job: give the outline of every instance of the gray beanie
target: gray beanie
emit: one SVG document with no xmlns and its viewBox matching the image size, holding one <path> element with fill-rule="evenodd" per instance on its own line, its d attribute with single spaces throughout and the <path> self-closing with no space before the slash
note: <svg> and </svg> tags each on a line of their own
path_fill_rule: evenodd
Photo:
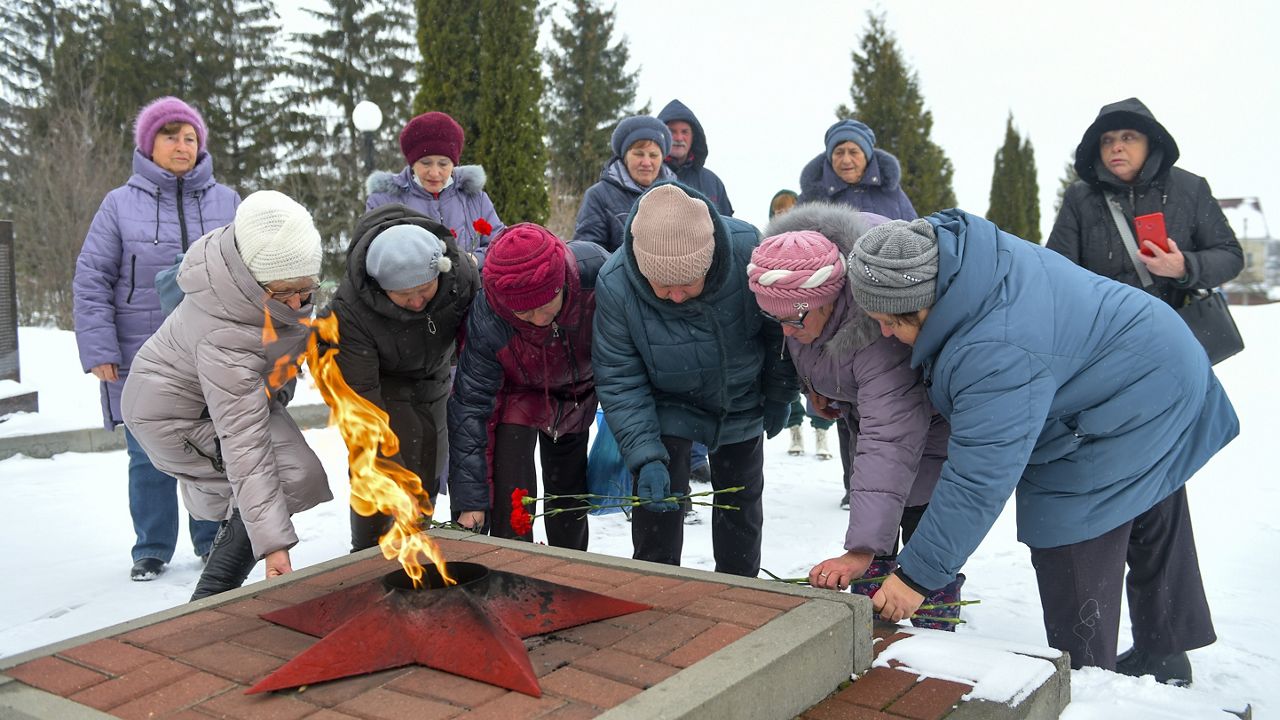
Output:
<svg viewBox="0 0 1280 720">
<path fill-rule="evenodd" d="M 671 141 L 670 131 L 665 123 L 658 119 L 647 115 L 625 117 L 617 126 L 611 137 L 611 147 L 616 157 L 622 158 L 632 145 L 642 140 L 654 141 L 660 148 L 664 158 L 670 153 Z"/>
<path fill-rule="evenodd" d="M 366 270 L 384 290 L 397 291 L 410 289 L 432 282 L 441 273 L 451 270 L 451 261 L 445 254 L 445 245 L 433 234 L 418 225 L 402 224 L 386 229 L 371 241 L 366 258 Z"/>
<path fill-rule="evenodd" d="M 888 314 L 905 314 L 931 307 L 936 299 L 936 278 L 938 271 L 938 252 L 936 236 L 931 224 L 925 218 L 912 221 L 895 220 L 876 226 L 858 239 L 848 257 L 848 275 L 855 301 L 866 311 Z"/>
</svg>

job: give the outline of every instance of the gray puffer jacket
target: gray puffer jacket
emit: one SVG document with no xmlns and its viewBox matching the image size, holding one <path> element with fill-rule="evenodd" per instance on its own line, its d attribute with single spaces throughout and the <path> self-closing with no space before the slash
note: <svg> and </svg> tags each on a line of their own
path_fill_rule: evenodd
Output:
<svg viewBox="0 0 1280 720">
<path fill-rule="evenodd" d="M 911 366 L 911 348 L 894 338 L 882 336 L 878 325 L 855 303 L 846 282 L 820 335 L 809 345 L 787 337 L 787 348 L 804 387 L 828 398 L 846 417 L 857 421 L 856 453 L 850 472 L 850 509 L 844 549 L 881 555 L 893 553 L 904 507 L 928 504 L 946 458 L 950 424 L 931 406 L 919 369 Z M 846 256 L 861 233 L 887 220 L 881 216 L 859 212 L 843 204 L 809 203 L 776 217 L 765 230 L 768 236 L 796 230 L 815 230 L 836 244 Z"/>
<path fill-rule="evenodd" d="M 257 557 L 295 545 L 298 539 L 289 516 L 333 498 L 323 467 L 282 405 L 268 391 L 267 379 L 280 359 L 302 352 L 311 330 L 299 322 L 312 314 L 310 303 L 297 310 L 267 296 L 249 272 L 236 247 L 233 223 L 209 234 L 192 244 L 177 278 L 186 297 L 137 354 L 122 396 L 123 418 L 157 468 L 178 478 L 187 510 L 197 519 L 220 520 L 229 516 L 232 503 L 239 508 Z M 277 340 L 264 345 L 264 319 L 268 316 Z"/>
</svg>

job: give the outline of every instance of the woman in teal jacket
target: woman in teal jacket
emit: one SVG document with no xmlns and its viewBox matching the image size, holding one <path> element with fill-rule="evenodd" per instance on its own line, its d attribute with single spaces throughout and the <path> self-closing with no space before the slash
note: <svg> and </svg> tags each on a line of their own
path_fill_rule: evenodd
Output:
<svg viewBox="0 0 1280 720">
<path fill-rule="evenodd" d="M 743 491 L 717 496 L 717 502 L 739 509 L 713 509 L 712 532 L 717 571 L 753 577 L 759 573 L 762 522 L 763 430 L 770 438 L 782 430 L 799 382 L 783 348 L 780 326 L 762 318 L 748 285 L 747 266 L 759 235 L 749 223 L 721 217 L 704 197 L 677 182 L 654 186 L 638 199 L 625 226 L 622 246 L 603 267 L 597 281 L 593 354 L 597 391 L 607 422 L 617 438 L 625 464 L 637 478 L 637 495 L 652 502 L 633 511 L 632 522 L 634 558 L 679 565 L 684 525 L 676 503 L 665 500 L 688 492 L 690 445 L 697 441 L 710 447 L 711 481 L 714 489 L 745 485 Z"/>
<path fill-rule="evenodd" d="M 893 220 L 858 239 L 848 261 L 855 300 L 890 334 L 913 346 L 912 363 L 921 367 L 932 402 L 953 426 L 948 456 L 928 510 L 898 558 L 899 568 L 872 600 L 876 610 L 891 621 L 912 615 L 926 591 L 948 583 L 987 533 L 1015 488 L 1019 540 L 1031 547 L 1050 645 L 1070 653 L 1073 667 L 1094 666 L 1135 674 L 1154 673 L 1158 680 L 1185 685 L 1192 677 L 1185 652 L 1216 640 L 1200 577 L 1184 483 L 1239 432 L 1238 419 L 1196 339 L 1169 306 L 1144 292 L 1083 270 L 1057 254 L 1003 232 L 987 220 L 956 209 L 911 222 Z M 1116 654 L 1122 581 L 1125 567 L 1135 648 L 1117 665 Z"/>
</svg>

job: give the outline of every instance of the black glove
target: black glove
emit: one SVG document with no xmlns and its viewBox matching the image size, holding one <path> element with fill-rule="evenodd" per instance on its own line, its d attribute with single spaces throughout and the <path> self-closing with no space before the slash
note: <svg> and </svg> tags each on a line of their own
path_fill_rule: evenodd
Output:
<svg viewBox="0 0 1280 720">
<path fill-rule="evenodd" d="M 763 424 L 766 437 L 771 439 L 783 430 L 790 415 L 791 408 L 789 402 L 766 400 L 763 407 Z"/>
<path fill-rule="evenodd" d="M 678 510 L 680 504 L 664 500 L 671 496 L 669 472 L 665 464 L 660 461 L 651 461 L 642 467 L 639 473 L 637 495 L 643 501 L 647 501 L 641 507 L 654 512 L 668 512 Z"/>
</svg>

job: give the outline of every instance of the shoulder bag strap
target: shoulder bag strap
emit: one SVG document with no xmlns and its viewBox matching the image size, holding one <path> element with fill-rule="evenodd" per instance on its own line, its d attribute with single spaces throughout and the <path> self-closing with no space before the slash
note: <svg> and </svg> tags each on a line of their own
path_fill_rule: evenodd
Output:
<svg viewBox="0 0 1280 720">
<path fill-rule="evenodd" d="M 1138 257 L 1138 248 L 1133 234 L 1123 214 L 1117 197 L 1112 193 L 1105 193 L 1106 201 L 1114 222 L 1131 261 L 1144 288 L 1151 286 L 1153 281 L 1149 271 Z"/>
</svg>

